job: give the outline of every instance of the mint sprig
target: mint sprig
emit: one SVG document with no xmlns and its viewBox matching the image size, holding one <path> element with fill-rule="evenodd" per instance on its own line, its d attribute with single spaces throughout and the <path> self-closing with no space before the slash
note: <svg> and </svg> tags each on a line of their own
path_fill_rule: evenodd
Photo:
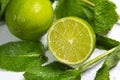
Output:
<svg viewBox="0 0 120 80">
<path fill-rule="evenodd" d="M 95 80 L 110 80 L 109 75 L 109 70 L 118 64 L 118 63 L 120 59 L 119 54 L 120 56 L 120 45 L 118 46 L 117 47 L 106 59 L 102 67 L 98 70 L 96 75 Z"/>
</svg>

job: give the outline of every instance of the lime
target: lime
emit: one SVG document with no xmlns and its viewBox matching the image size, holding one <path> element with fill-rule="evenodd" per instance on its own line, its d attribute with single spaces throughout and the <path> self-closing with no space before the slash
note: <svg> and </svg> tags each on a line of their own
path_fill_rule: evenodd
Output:
<svg viewBox="0 0 120 80">
<path fill-rule="evenodd" d="M 85 61 L 91 54 L 95 47 L 95 42 L 96 42 L 95 38 L 95 34 L 93 30 L 89 24 L 84 20 L 76 17 L 66 17 L 64 18 L 63 18 L 55 22 L 49 30 L 48 33 L 48 43 L 49 49 L 55 58 L 59 61 L 66 64 L 73 65 L 79 64 Z"/>
<path fill-rule="evenodd" d="M 7 24 L 9 29 L 11 32 L 12 33 L 16 36 L 22 39 L 29 40 L 38 40 L 41 36 L 45 34 L 45 33 L 49 28 L 51 25 L 53 21 L 54 17 L 53 9 L 50 1 L 48 0 L 33 0 L 35 1 L 31 0 L 11 0 L 9 4 L 8 5 L 5 16 L 5 20 Z"/>
</svg>

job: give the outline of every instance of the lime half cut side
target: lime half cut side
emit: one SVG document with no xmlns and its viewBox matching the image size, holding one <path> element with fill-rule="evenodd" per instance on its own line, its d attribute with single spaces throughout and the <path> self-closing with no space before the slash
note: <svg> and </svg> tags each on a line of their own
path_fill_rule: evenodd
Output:
<svg viewBox="0 0 120 80">
<path fill-rule="evenodd" d="M 55 58 L 59 61 L 66 64 L 70 65 L 74 65 L 79 64 L 83 62 L 88 59 L 88 58 L 91 54 L 95 47 L 95 42 L 96 42 L 95 38 L 95 34 L 93 30 L 89 24 L 84 20 L 76 17 L 67 17 L 60 19 L 55 22 L 49 30 L 48 33 L 48 43 L 49 49 Z"/>
</svg>

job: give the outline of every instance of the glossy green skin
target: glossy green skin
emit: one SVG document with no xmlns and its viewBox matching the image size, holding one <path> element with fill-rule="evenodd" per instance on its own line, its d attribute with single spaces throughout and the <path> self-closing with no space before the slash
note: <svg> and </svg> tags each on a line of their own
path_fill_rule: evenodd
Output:
<svg viewBox="0 0 120 80">
<path fill-rule="evenodd" d="M 31 0 L 12 0 L 9 4 L 7 8 L 5 16 L 5 20 L 7 24 L 9 29 L 11 32 L 12 33 L 19 38 L 26 40 L 37 40 L 43 35 L 44 35 L 47 30 L 48 30 L 52 23 L 54 18 L 53 9 L 50 1 L 48 0 L 33 0 L 35 1 Z"/>
</svg>

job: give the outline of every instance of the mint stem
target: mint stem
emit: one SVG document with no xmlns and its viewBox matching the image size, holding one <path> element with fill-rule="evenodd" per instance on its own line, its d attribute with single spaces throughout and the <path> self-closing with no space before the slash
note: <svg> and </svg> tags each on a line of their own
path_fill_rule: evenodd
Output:
<svg viewBox="0 0 120 80">
<path fill-rule="evenodd" d="M 88 67 L 92 65 L 103 58 L 108 55 L 116 49 L 118 47 L 115 47 L 105 52 L 93 59 L 84 64 L 77 69 L 84 71 L 87 67 Z"/>
<path fill-rule="evenodd" d="M 81 0 L 84 2 L 90 5 L 94 6 L 96 5 L 88 0 Z"/>
</svg>

